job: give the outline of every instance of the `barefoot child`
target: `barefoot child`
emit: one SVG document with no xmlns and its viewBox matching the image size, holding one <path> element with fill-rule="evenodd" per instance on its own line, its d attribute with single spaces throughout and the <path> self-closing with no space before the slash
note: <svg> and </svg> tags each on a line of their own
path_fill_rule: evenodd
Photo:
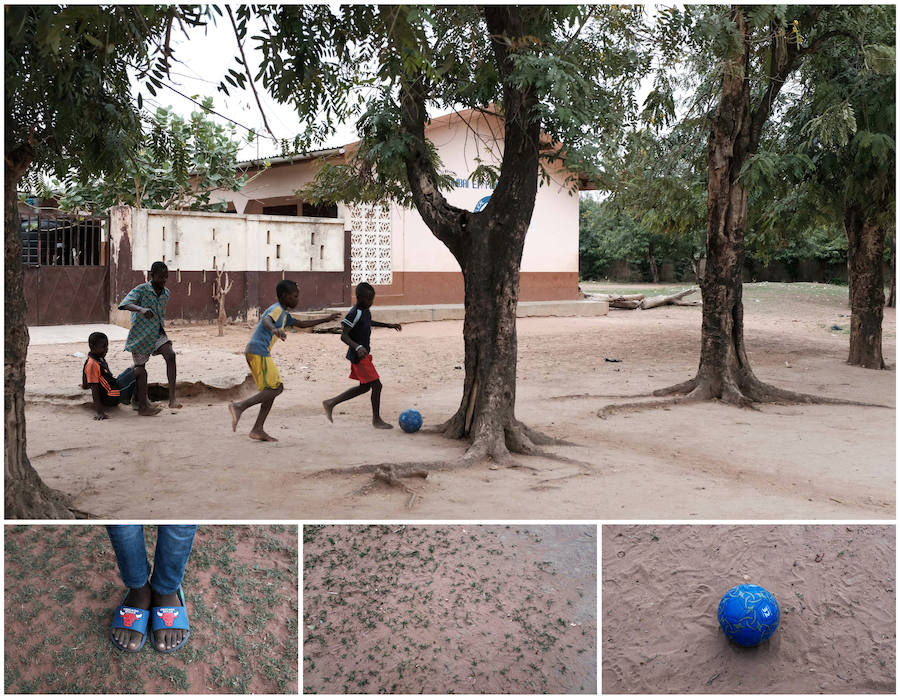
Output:
<svg viewBox="0 0 900 700">
<path fill-rule="evenodd" d="M 341 339 L 348 347 L 346 357 L 351 363 L 350 378 L 360 381 L 360 385 L 322 402 L 328 421 L 333 422 L 333 410 L 336 405 L 360 395 L 371 391 L 372 418 L 373 426 L 382 429 L 391 429 L 392 425 L 382 420 L 380 414 L 380 401 L 382 386 L 379 376 L 373 365 L 370 349 L 371 327 L 393 328 L 398 331 L 402 330 L 401 324 L 388 324 L 372 320 L 370 310 L 375 294 L 373 287 L 365 282 L 361 282 L 356 289 L 357 302 L 342 321 L 343 331 Z"/>
<path fill-rule="evenodd" d="M 135 382 L 134 368 L 128 368 L 117 377 L 113 376 L 105 360 L 109 343 L 108 338 L 103 332 L 94 332 L 88 337 L 89 353 L 83 367 L 82 380 L 82 388 L 91 388 L 95 415 L 94 420 L 103 420 L 108 418 L 105 412 L 105 407 L 111 407 L 122 403 L 129 404 Z"/>
<path fill-rule="evenodd" d="M 270 354 L 276 336 L 282 340 L 286 339 L 285 327 L 292 326 L 307 328 L 340 318 L 338 313 L 312 320 L 300 321 L 291 317 L 287 310 L 296 307 L 299 302 L 299 290 L 297 284 L 290 280 L 281 280 L 276 287 L 278 302 L 269 307 L 264 313 L 245 349 L 245 356 L 258 390 L 256 394 L 244 400 L 230 403 L 229 408 L 232 418 L 232 429 L 235 431 L 243 411 L 256 404 L 260 404 L 259 412 L 255 423 L 249 434 L 250 438 L 262 441 L 277 441 L 264 431 L 264 423 L 275 399 L 283 390 L 283 385 L 276 365 Z"/>
<path fill-rule="evenodd" d="M 171 342 L 167 337 L 164 328 L 166 306 L 171 294 L 165 285 L 168 277 L 168 268 L 162 261 L 152 263 L 150 274 L 150 282 L 139 285 L 130 291 L 119 305 L 118 309 L 131 311 L 131 327 L 124 350 L 132 352 L 134 360 L 134 369 L 136 380 L 136 394 L 139 414 L 145 416 L 156 415 L 161 409 L 152 405 L 148 398 L 148 380 L 145 366 L 151 355 L 162 355 L 166 361 L 170 408 L 181 408 L 175 397 L 176 375 L 176 365 L 175 354 Z"/>
</svg>

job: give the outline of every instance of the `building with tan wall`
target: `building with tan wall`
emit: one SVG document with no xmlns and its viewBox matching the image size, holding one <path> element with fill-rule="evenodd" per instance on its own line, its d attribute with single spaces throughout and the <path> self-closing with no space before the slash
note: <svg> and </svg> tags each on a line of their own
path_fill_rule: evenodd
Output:
<svg viewBox="0 0 900 700">
<path fill-rule="evenodd" d="M 315 207 L 303 202 L 295 192 L 310 183 L 324 160 L 341 162 L 356 144 L 320 151 L 304 157 L 270 159 L 265 169 L 261 159 L 240 164 L 255 175 L 240 192 L 215 192 L 211 198 L 226 202 L 227 210 L 239 214 L 293 216 L 324 216 L 342 220 L 349 235 L 350 286 L 365 280 L 375 285 L 379 304 L 423 304 L 462 303 L 463 281 L 459 266 L 445 246 L 432 234 L 416 211 L 398 205 Z M 541 183 L 524 249 L 521 270 L 521 300 L 553 300 L 578 298 L 578 196 L 571 186 L 572 177 L 558 166 L 548 166 L 549 182 Z M 452 205 L 477 211 L 491 195 L 491 188 L 474 184 L 468 176 L 481 163 L 499 165 L 502 153 L 503 126 L 501 118 L 471 111 L 437 117 L 426 129 L 427 137 L 434 143 L 445 168 L 456 177 L 456 187 L 446 195 Z"/>
</svg>

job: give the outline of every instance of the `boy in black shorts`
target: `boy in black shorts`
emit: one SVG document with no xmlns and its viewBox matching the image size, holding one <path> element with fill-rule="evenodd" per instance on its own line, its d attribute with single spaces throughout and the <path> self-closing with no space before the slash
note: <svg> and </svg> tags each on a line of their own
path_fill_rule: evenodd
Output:
<svg viewBox="0 0 900 700">
<path fill-rule="evenodd" d="M 94 332 L 88 337 L 89 351 L 88 356 L 83 367 L 82 380 L 82 389 L 91 388 L 95 413 L 94 420 L 103 420 L 108 418 L 104 409 L 123 403 L 127 404 L 130 400 L 135 386 L 135 375 L 133 367 L 128 368 L 117 377 L 113 376 L 106 362 L 105 357 L 108 351 L 108 338 L 103 332 Z"/>
<path fill-rule="evenodd" d="M 372 320 L 370 310 L 375 294 L 373 287 L 368 282 L 362 282 L 356 288 L 357 303 L 350 310 L 342 321 L 342 331 L 341 340 L 349 347 L 345 357 L 351 362 L 350 378 L 359 381 L 360 385 L 322 402 L 328 421 L 333 422 L 333 409 L 338 404 L 371 391 L 372 418 L 373 426 L 380 429 L 391 429 L 392 425 L 382 420 L 380 414 L 380 401 L 382 386 L 379 376 L 373 364 L 370 349 L 371 327 L 393 328 L 398 331 L 402 330 L 401 324 L 387 324 Z"/>
</svg>

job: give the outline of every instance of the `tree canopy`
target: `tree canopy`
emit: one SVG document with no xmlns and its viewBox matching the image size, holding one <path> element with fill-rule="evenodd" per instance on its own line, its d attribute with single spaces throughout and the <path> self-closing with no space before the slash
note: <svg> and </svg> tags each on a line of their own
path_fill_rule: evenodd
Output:
<svg viewBox="0 0 900 700">
<path fill-rule="evenodd" d="M 249 177 L 237 168 L 237 158 L 241 143 L 235 138 L 235 127 L 226 127 L 206 116 L 213 106 L 212 98 L 205 98 L 187 120 L 169 108 L 159 108 L 150 114 L 140 114 L 146 126 L 134 145 L 137 150 L 128 154 L 128 158 L 120 170 L 104 178 L 82 181 L 76 172 L 61 180 L 55 179 L 46 186 L 47 193 L 58 198 L 60 208 L 65 211 L 89 210 L 101 214 L 116 204 L 127 204 L 136 208 L 210 210 L 224 210 L 224 202 L 210 201 L 214 190 L 239 191 L 248 181 Z"/>
</svg>

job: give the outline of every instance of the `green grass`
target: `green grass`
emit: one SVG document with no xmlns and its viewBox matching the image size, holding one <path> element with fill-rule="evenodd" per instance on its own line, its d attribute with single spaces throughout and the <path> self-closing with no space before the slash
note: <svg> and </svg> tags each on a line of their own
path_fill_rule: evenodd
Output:
<svg viewBox="0 0 900 700">
<path fill-rule="evenodd" d="M 158 654 L 147 643 L 140 653 L 130 654 L 115 650 L 107 639 L 110 618 L 124 591 L 104 527 L 103 526 L 19 526 L 6 528 L 5 597 L 6 632 L 5 689 L 7 693 L 121 694 L 138 693 L 294 693 L 297 689 L 298 612 L 297 589 L 297 528 L 282 526 L 200 526 L 183 582 L 192 632 L 186 647 L 171 655 Z M 22 632 L 41 614 L 48 623 L 29 636 L 27 648 L 9 635 Z M 150 557 L 155 546 L 156 527 L 148 527 L 145 534 Z"/>
</svg>

